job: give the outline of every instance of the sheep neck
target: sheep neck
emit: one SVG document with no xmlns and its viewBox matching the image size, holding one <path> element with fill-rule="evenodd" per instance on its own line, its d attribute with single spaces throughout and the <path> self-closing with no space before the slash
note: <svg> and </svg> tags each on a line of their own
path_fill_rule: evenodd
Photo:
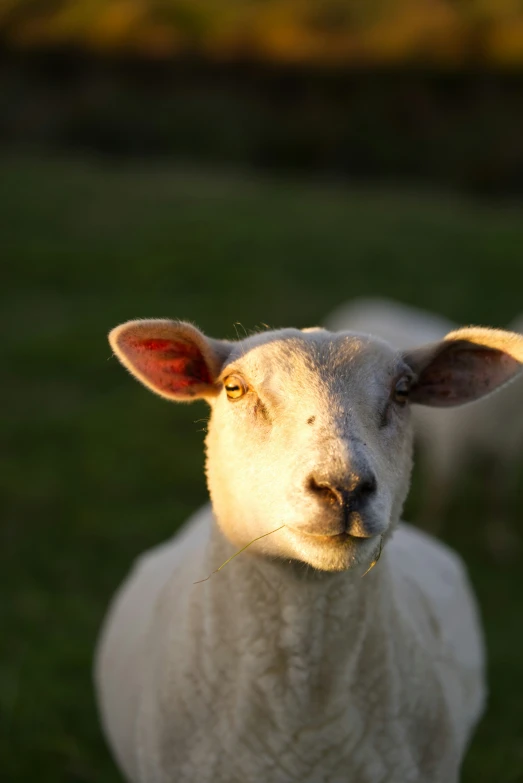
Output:
<svg viewBox="0 0 523 783">
<path fill-rule="evenodd" d="M 364 577 L 349 572 L 330 574 L 321 573 L 284 561 L 276 561 L 244 552 L 213 576 L 207 592 L 211 605 L 207 608 L 218 613 L 231 635 L 230 641 L 236 640 L 242 649 L 248 650 L 251 643 L 259 645 L 261 639 L 265 639 L 268 647 L 281 664 L 282 674 L 289 659 L 301 661 L 312 678 L 315 673 L 324 685 L 327 679 L 335 678 L 338 667 L 333 661 L 332 649 L 338 649 L 339 673 L 348 674 L 347 669 L 357 666 L 362 648 L 369 632 L 387 637 L 389 625 L 397 620 L 394 615 L 392 583 L 386 549 L 377 566 Z M 215 525 L 210 538 L 209 563 L 224 562 L 234 550 Z M 223 618 L 223 606 L 229 606 L 227 618 Z"/>
</svg>

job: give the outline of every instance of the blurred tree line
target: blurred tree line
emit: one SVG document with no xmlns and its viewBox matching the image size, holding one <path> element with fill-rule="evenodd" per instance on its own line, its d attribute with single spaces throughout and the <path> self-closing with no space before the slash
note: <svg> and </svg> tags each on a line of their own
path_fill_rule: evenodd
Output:
<svg viewBox="0 0 523 783">
<path fill-rule="evenodd" d="M 523 194 L 523 0 L 277 0 L 0 0 L 0 142 L 97 151 L 113 155 L 167 155 L 173 158 L 318 173 L 346 180 L 373 178 L 422 182 L 492 195 Z"/>
<path fill-rule="evenodd" d="M 0 7 L 0 34 L 3 39 L 21 45 L 75 44 L 99 49 L 122 50 L 165 56 L 188 51 L 229 58 L 236 56 L 295 62 L 365 63 L 414 62 L 449 64 L 489 63 L 514 64 L 523 62 L 523 0 L 363 0 L 228 0 L 2 0 Z"/>
</svg>

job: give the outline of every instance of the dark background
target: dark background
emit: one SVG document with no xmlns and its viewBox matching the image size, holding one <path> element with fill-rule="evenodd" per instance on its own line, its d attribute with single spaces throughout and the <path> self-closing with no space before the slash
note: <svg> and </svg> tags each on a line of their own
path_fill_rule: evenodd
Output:
<svg viewBox="0 0 523 783">
<path fill-rule="evenodd" d="M 189 318 L 212 336 L 231 338 L 262 325 L 316 325 L 338 304 L 360 294 L 387 296 L 441 313 L 459 322 L 503 326 L 521 311 L 523 222 L 523 11 L 519 2 L 368 2 L 333 0 L 320 4 L 297 0 L 213 4 L 208 0 L 34 2 L 10 0 L 0 8 L 0 324 L 3 337 L 1 492 L 0 778 L 9 782 L 100 783 L 120 780 L 101 738 L 89 676 L 95 639 L 107 602 L 137 553 L 168 536 L 207 497 L 202 470 L 205 405 L 174 406 L 154 397 L 129 378 L 111 355 L 105 333 L 118 322 L 137 317 Z M 499 564 L 483 542 L 485 496 L 481 476 L 473 470 L 462 477 L 444 528 L 444 537 L 464 556 L 481 603 L 489 654 L 490 705 L 465 761 L 464 783 L 521 783 L 523 779 L 523 574 L 521 553 Z M 417 479 L 405 515 L 415 523 L 421 498 Z M 521 532 L 522 491 L 509 500 L 515 527 Z"/>
</svg>

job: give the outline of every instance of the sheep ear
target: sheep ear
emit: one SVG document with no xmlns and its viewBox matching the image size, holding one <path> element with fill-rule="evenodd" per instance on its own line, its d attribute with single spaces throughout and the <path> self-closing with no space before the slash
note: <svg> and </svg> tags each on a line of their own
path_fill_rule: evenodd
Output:
<svg viewBox="0 0 523 783">
<path fill-rule="evenodd" d="M 137 379 L 154 392 L 170 400 L 184 401 L 215 396 L 220 391 L 216 381 L 231 347 L 231 343 L 209 339 L 190 323 L 159 319 L 129 321 L 113 329 L 108 336 L 111 347 L 120 361 Z"/>
<path fill-rule="evenodd" d="M 513 379 L 523 368 L 523 335 L 487 328 L 469 327 L 450 332 L 443 340 L 403 354 L 404 359 L 417 375 L 417 379 L 411 390 L 410 399 L 412 403 L 438 407 L 457 406 L 480 398 L 491 393 Z"/>
</svg>

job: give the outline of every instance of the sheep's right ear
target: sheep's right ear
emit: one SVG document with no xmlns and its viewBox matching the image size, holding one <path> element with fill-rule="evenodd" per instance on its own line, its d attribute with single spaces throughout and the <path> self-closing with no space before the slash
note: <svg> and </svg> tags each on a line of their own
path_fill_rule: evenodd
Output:
<svg viewBox="0 0 523 783">
<path fill-rule="evenodd" d="M 468 327 L 451 332 L 441 341 L 404 353 L 403 358 L 416 374 L 417 379 L 411 389 L 410 398 L 411 402 L 430 406 L 445 407 L 460 405 L 478 399 L 491 393 L 516 377 L 523 369 L 523 335 L 505 331 L 479 327 Z"/>
<path fill-rule="evenodd" d="M 108 336 L 111 347 L 120 361 L 137 379 L 154 392 L 170 400 L 185 401 L 215 396 L 220 391 L 216 381 L 231 349 L 231 343 L 208 338 L 189 323 L 160 319 L 129 321 L 113 329 Z"/>
</svg>

